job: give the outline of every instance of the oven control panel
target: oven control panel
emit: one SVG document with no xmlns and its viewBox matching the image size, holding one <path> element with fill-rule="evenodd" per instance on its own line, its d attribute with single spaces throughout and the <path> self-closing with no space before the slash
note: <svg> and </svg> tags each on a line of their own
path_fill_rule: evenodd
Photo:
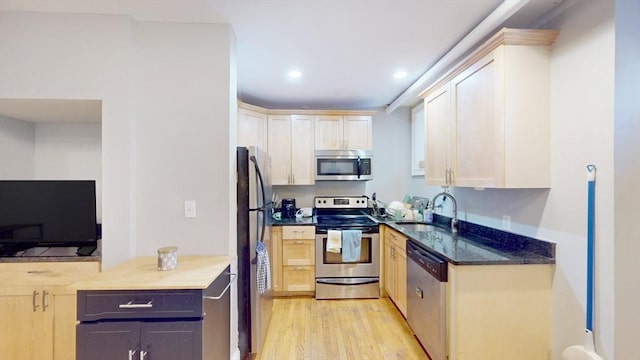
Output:
<svg viewBox="0 0 640 360">
<path fill-rule="evenodd" d="M 348 209 L 356 208 L 368 208 L 368 198 L 365 196 L 358 196 L 354 197 L 348 196 L 337 197 L 329 196 L 320 196 L 315 198 L 315 208 L 350 208 Z"/>
</svg>

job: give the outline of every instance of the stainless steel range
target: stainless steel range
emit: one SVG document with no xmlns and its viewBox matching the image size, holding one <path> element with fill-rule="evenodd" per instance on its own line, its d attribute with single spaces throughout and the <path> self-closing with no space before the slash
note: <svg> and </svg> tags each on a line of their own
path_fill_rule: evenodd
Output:
<svg viewBox="0 0 640 360">
<path fill-rule="evenodd" d="M 379 298 L 380 258 L 380 249 L 378 223 L 370 214 L 371 210 L 368 205 L 368 200 L 365 196 L 355 197 L 315 197 L 315 211 L 317 220 L 316 231 L 316 299 L 370 298 Z"/>
</svg>

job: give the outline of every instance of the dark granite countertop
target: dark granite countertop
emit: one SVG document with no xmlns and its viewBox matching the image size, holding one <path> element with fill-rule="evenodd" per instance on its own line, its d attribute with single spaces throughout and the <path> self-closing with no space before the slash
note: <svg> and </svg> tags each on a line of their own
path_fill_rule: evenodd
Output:
<svg viewBox="0 0 640 360">
<path fill-rule="evenodd" d="M 284 218 L 279 220 L 273 219 L 271 219 L 271 225 L 274 226 L 280 226 L 303 225 L 308 225 L 315 226 L 316 224 L 316 218 L 317 217 L 313 216 L 312 217 L 292 218 Z"/>
<path fill-rule="evenodd" d="M 456 265 L 502 265 L 525 264 L 555 264 L 555 244 L 553 243 L 460 221 L 458 233 L 451 233 L 446 217 L 438 217 L 432 227 L 423 231 L 412 230 L 410 224 L 417 222 L 385 221 L 386 225 L 406 235 L 411 241 L 424 249 L 444 258 L 449 262 Z"/>
<path fill-rule="evenodd" d="M 417 223 L 410 221 L 396 221 L 387 216 L 373 216 L 379 224 L 384 224 L 404 234 L 414 243 L 431 252 L 444 258 L 449 262 L 456 265 L 502 265 L 525 264 L 555 264 L 555 243 L 540 240 L 533 238 L 486 227 L 462 221 L 458 223 L 459 231 L 454 234 L 449 230 L 450 218 L 435 214 L 433 226 L 429 231 L 417 231 L 407 228 L 404 224 Z M 309 225 L 316 225 L 316 216 L 305 218 L 297 218 L 276 220 L 272 219 L 272 226 Z"/>
<path fill-rule="evenodd" d="M 0 257 L 0 263 L 18 263 L 41 262 L 97 262 L 101 261 L 101 256 L 79 256 L 22 256 L 4 257 Z"/>
<path fill-rule="evenodd" d="M 0 263 L 18 263 L 41 262 L 101 262 L 101 240 L 97 240 L 97 249 L 89 256 L 76 255 L 77 247 L 53 247 L 49 248 L 45 247 L 39 247 L 33 248 L 20 252 L 13 256 L 4 256 L 0 257 Z"/>
</svg>

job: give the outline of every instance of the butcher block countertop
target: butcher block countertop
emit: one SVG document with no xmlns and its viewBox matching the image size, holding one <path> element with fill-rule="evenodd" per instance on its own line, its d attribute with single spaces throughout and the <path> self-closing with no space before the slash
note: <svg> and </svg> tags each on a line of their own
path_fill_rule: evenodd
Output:
<svg viewBox="0 0 640 360">
<path fill-rule="evenodd" d="M 176 268 L 168 271 L 158 271 L 157 266 L 157 256 L 146 256 L 133 258 L 93 276 L 72 285 L 76 290 L 157 290 L 180 289 L 206 289 L 225 269 L 231 263 L 231 257 L 225 256 L 178 256 L 178 262 Z"/>
</svg>

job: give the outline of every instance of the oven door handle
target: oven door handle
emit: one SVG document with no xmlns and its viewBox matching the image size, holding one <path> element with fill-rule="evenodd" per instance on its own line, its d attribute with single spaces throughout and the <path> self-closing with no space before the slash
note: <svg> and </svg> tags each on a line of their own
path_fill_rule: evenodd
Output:
<svg viewBox="0 0 640 360">
<path fill-rule="evenodd" d="M 316 281 L 317 283 L 335 285 L 342 285 L 346 286 L 355 285 L 361 285 L 375 283 L 379 283 L 379 278 L 317 278 Z"/>
</svg>

